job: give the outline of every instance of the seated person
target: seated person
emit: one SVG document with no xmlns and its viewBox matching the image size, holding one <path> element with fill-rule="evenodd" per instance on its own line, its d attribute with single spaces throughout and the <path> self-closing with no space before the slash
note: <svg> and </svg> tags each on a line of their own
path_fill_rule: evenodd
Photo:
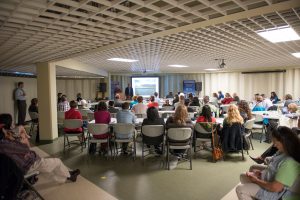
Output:
<svg viewBox="0 0 300 200">
<path fill-rule="evenodd" d="M 237 106 L 233 104 L 231 105 L 230 105 L 228 109 L 227 116 L 224 120 L 223 122 L 223 126 L 222 130 L 220 134 L 220 139 L 222 144 L 222 148 L 224 152 L 237 151 L 242 149 L 242 145 L 241 143 L 243 130 L 242 129 L 244 121 L 240 114 Z"/>
<path fill-rule="evenodd" d="M 147 118 L 144 119 L 142 125 L 142 126 L 147 125 L 165 125 L 164 119 L 159 117 L 159 115 L 158 111 L 155 107 L 151 107 L 147 109 Z M 158 144 L 156 147 L 155 145 L 155 149 L 157 153 L 161 154 L 162 152 L 159 148 Z"/>
<path fill-rule="evenodd" d="M 174 104 L 175 109 L 176 111 L 176 108 L 180 105 L 185 105 L 185 98 L 183 93 L 182 92 L 179 96 L 179 101 Z"/>
<path fill-rule="evenodd" d="M 179 96 L 180 95 L 176 94 L 175 93 L 173 101 L 173 105 L 174 107 L 176 103 L 179 102 Z"/>
<path fill-rule="evenodd" d="M 193 131 L 194 124 L 193 126 L 192 122 L 188 117 L 187 107 L 184 105 L 180 104 L 175 111 L 175 112 L 174 116 L 171 116 L 167 119 L 166 124 L 166 129 L 173 128 L 191 128 Z M 175 152 L 174 153 L 178 154 L 182 154 L 186 151 L 183 149 L 177 149 L 173 151 Z M 187 143 L 190 141 L 186 141 Z"/>
<path fill-rule="evenodd" d="M 117 118 L 117 123 L 124 123 L 135 124 L 136 116 L 131 112 L 130 112 L 129 108 L 129 104 L 128 102 L 124 102 L 122 105 L 122 110 L 121 110 L 117 113 L 116 120 Z M 119 135 L 114 135 L 118 138 L 129 138 L 133 137 L 132 133 L 128 133 L 126 136 L 125 134 Z M 127 150 L 128 144 L 129 143 L 122 143 L 122 149 L 124 154 L 128 154 Z M 138 105 L 137 103 L 134 107 Z"/>
<path fill-rule="evenodd" d="M 253 108 L 252 111 L 265 111 L 266 110 L 264 105 L 263 104 L 263 97 L 259 95 L 256 97 L 256 100 Z"/>
<path fill-rule="evenodd" d="M 198 97 L 193 97 L 191 103 L 190 101 L 189 106 L 196 106 L 200 107 L 200 105 Z"/>
<path fill-rule="evenodd" d="M 233 93 L 233 101 L 238 102 L 236 103 L 240 102 L 240 99 L 238 95 L 237 97 L 237 93 Z"/>
<path fill-rule="evenodd" d="M 138 100 L 138 104 L 134 105 L 132 109 L 132 113 L 133 112 L 136 114 L 146 114 L 147 108 L 148 108 L 146 104 L 145 106 L 143 103 L 143 98 L 144 97 L 140 96 L 136 99 Z"/>
<path fill-rule="evenodd" d="M 164 105 L 163 103 L 162 107 L 171 106 L 173 106 L 169 103 L 169 99 L 166 99 Z"/>
<path fill-rule="evenodd" d="M 226 97 L 222 100 L 221 101 L 222 104 L 229 104 L 234 100 L 229 93 L 226 93 L 225 96 Z"/>
<path fill-rule="evenodd" d="M 248 119 L 249 120 L 253 118 L 252 115 L 251 110 L 248 103 L 245 101 L 243 100 L 238 103 L 238 107 L 240 114 L 242 117 L 245 123 Z"/>
<path fill-rule="evenodd" d="M 65 119 L 81 119 L 82 121 L 82 116 L 80 112 L 77 109 L 77 103 L 75 101 L 71 101 L 70 104 L 70 110 L 66 112 L 65 113 Z M 64 132 L 68 133 L 69 132 L 74 132 L 79 133 L 83 131 L 83 129 L 82 128 L 78 128 L 72 129 L 64 128 Z"/>
<path fill-rule="evenodd" d="M 291 103 L 295 103 L 294 102 L 292 98 L 292 95 L 288 94 L 286 94 L 285 97 L 284 107 L 289 107 L 287 106 Z"/>
<path fill-rule="evenodd" d="M 122 103 L 121 99 L 120 94 L 116 94 L 115 96 L 115 100 L 114 103 L 115 107 L 122 107 Z"/>
<path fill-rule="evenodd" d="M 58 104 L 58 111 L 65 112 L 69 110 L 70 108 L 69 101 L 68 103 L 66 95 L 62 95 L 62 96 L 59 103 Z"/>
<path fill-rule="evenodd" d="M 150 96 L 149 102 L 150 101 L 147 106 L 149 107 L 147 108 L 153 107 L 157 108 L 158 110 L 159 106 L 158 102 L 155 101 L 155 97 L 154 96 Z"/>
<path fill-rule="evenodd" d="M 208 105 L 204 105 L 206 106 L 203 106 L 202 111 L 200 115 L 197 119 L 196 121 L 197 123 L 200 122 L 200 125 L 208 132 L 212 130 L 212 125 L 204 122 L 209 122 L 216 123 L 216 120 L 213 116 L 212 118 L 212 113 L 210 107 Z M 198 138 L 201 137 L 206 137 L 211 138 L 211 135 L 203 134 L 199 133 L 195 131 L 197 133 L 194 136 Z"/>
<path fill-rule="evenodd" d="M 271 92 L 271 95 L 270 100 L 271 100 L 273 104 L 277 104 L 279 100 L 279 99 L 276 93 L 275 92 Z"/>
<path fill-rule="evenodd" d="M 261 94 L 262 98 L 263 98 L 263 102 L 262 103 L 265 108 L 265 110 L 268 110 L 271 106 L 272 108 L 273 104 L 271 100 L 267 98 L 265 94 Z"/>
<path fill-rule="evenodd" d="M 136 94 L 135 96 L 132 97 L 132 101 L 130 103 L 130 108 L 131 110 L 133 106 L 138 103 Z"/>
<path fill-rule="evenodd" d="M 31 103 L 28 109 L 29 114 L 30 112 L 34 113 L 38 113 L 38 100 L 37 98 L 33 98 L 31 101 Z M 39 142 L 39 125 L 38 123 L 37 127 L 36 142 Z M 32 119 L 31 118 L 32 122 L 37 123 L 39 122 L 39 120 L 37 117 L 36 119 Z"/>
<path fill-rule="evenodd" d="M 20 142 L 16 140 L 11 140 L 3 138 L 5 134 L 1 128 L 0 133 L 0 148 L 0 154 L 3 154 L 12 159 L 17 165 L 25 174 L 35 171 L 39 171 L 41 173 L 46 173 L 51 174 L 51 178 L 60 183 L 64 183 L 68 180 L 74 182 L 77 180 L 77 176 L 81 173 L 79 169 L 73 171 L 69 171 L 67 167 L 63 164 L 61 160 L 57 158 L 40 158 L 34 151 L 30 150 L 29 146 Z"/>
<path fill-rule="evenodd" d="M 107 108 L 107 104 L 104 102 L 99 102 L 98 107 L 98 112 L 97 110 L 94 114 L 95 122 L 97 124 L 109 124 L 111 121 L 111 117 L 110 112 L 108 112 Z M 105 139 L 109 137 L 111 135 L 108 133 L 104 134 L 98 135 L 93 135 L 94 138 L 99 139 Z M 101 146 L 100 153 L 107 154 L 107 143 L 101 143 Z"/>
<path fill-rule="evenodd" d="M 290 129 L 286 127 L 280 127 L 272 132 L 272 138 L 274 146 L 278 149 L 277 153 L 271 158 L 268 167 L 258 166 L 253 166 L 250 168 L 250 172 L 241 175 L 241 184 L 237 186 L 236 191 L 239 200 L 258 199 L 284 199 L 290 197 L 291 193 L 289 189 L 293 184 L 300 173 L 300 141 L 296 134 Z M 295 199 L 299 199 L 299 195 L 298 197 L 294 197 Z"/>
<path fill-rule="evenodd" d="M 158 92 L 154 92 L 154 101 L 158 103 L 162 102 L 161 101 L 159 97 L 158 96 Z"/>
<path fill-rule="evenodd" d="M 8 140 L 15 141 L 15 140 L 28 146 L 29 147 L 30 147 L 30 143 L 28 139 L 31 137 L 26 133 L 26 131 L 22 125 L 14 127 L 13 128 L 12 121 L 13 123 L 12 117 L 10 114 L 2 113 L 4 114 L 0 114 L 0 125 L 2 125 L 2 129 L 3 137 Z"/>
<path fill-rule="evenodd" d="M 108 111 L 111 113 L 116 113 L 120 110 L 116 108 L 114 106 L 114 101 L 109 101 L 108 106 Z"/>
<path fill-rule="evenodd" d="M 170 91 L 168 95 L 166 95 L 166 98 L 173 99 L 174 98 L 173 94 L 174 93 Z"/>
<path fill-rule="evenodd" d="M 205 96 L 203 99 L 203 106 L 207 105 L 210 107 L 211 111 L 212 112 L 216 113 L 217 112 L 217 108 L 214 104 L 210 103 L 210 101 L 209 96 Z M 201 113 L 202 112 L 202 108 L 204 107 L 200 107 L 199 113 L 200 112 Z"/>
</svg>

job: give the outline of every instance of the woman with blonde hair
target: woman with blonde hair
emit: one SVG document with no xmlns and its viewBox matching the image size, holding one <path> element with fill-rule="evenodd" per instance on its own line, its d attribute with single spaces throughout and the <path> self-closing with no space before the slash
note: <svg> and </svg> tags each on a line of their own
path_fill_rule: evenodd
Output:
<svg viewBox="0 0 300 200">
<path fill-rule="evenodd" d="M 224 120 L 222 130 L 220 134 L 220 139 L 222 144 L 222 148 L 224 152 L 235 152 L 240 150 L 243 148 L 242 141 L 242 135 L 244 131 L 243 125 L 244 121 L 240 114 L 240 113 L 237 106 L 233 104 L 231 105 L 230 105 L 228 109 L 227 116 Z"/>
</svg>

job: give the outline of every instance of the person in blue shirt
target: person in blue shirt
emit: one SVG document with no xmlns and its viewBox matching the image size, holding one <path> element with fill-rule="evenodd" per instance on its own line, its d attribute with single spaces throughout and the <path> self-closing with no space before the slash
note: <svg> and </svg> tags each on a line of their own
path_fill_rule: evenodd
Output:
<svg viewBox="0 0 300 200">
<path fill-rule="evenodd" d="M 224 99 L 224 94 L 223 96 L 222 91 L 218 91 L 219 96 L 218 94 L 218 100 Z"/>
<path fill-rule="evenodd" d="M 273 104 L 277 104 L 279 100 L 279 99 L 276 93 L 275 92 L 271 92 L 271 95 L 270 100 L 271 100 Z"/>
<path fill-rule="evenodd" d="M 131 110 L 133 106 L 138 103 L 136 94 L 134 97 L 133 95 L 132 101 L 130 103 L 130 108 Z"/>
<path fill-rule="evenodd" d="M 124 102 L 122 105 L 122 110 L 119 111 L 116 116 L 117 122 L 118 123 L 124 123 L 131 124 L 135 124 L 136 118 L 136 117 L 129 109 L 129 105 L 131 105 L 127 102 Z M 116 138 L 120 138 L 125 139 L 134 137 L 132 133 L 127 133 L 129 134 L 116 135 L 115 134 Z M 128 144 L 129 143 L 122 143 L 122 148 L 123 154 L 128 154 L 127 150 Z"/>
</svg>

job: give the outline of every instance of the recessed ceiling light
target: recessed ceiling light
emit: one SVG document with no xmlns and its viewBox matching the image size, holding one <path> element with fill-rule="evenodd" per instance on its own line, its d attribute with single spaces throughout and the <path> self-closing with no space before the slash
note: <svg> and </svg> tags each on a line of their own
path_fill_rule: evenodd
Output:
<svg viewBox="0 0 300 200">
<path fill-rule="evenodd" d="M 298 53 L 292 53 L 292 55 L 298 58 L 300 58 L 300 52 L 296 52 Z"/>
<path fill-rule="evenodd" d="M 111 59 L 106 59 L 112 61 L 125 62 L 137 62 L 138 60 L 129 59 L 121 58 L 109 58 Z"/>
<path fill-rule="evenodd" d="M 273 43 L 284 42 L 288 41 L 299 40 L 300 38 L 300 37 L 294 30 L 294 29 L 288 26 L 284 26 L 280 27 L 256 31 L 257 34 L 269 41 Z"/>
<path fill-rule="evenodd" d="M 181 65 L 175 64 L 173 65 L 167 65 L 171 67 L 182 68 L 189 67 L 185 65 Z"/>
<path fill-rule="evenodd" d="M 212 71 L 217 71 L 219 69 L 211 68 L 207 68 L 209 69 L 205 69 L 203 70 Z"/>
</svg>

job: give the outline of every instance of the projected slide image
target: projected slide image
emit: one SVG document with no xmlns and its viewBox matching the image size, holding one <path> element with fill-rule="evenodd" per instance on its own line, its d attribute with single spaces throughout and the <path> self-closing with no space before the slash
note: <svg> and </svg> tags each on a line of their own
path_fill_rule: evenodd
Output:
<svg viewBox="0 0 300 200">
<path fill-rule="evenodd" d="M 140 95 L 138 96 L 148 97 L 154 94 L 154 92 L 158 92 L 159 94 L 159 77 L 132 77 L 132 86 L 134 93 L 134 95 Z"/>
</svg>

